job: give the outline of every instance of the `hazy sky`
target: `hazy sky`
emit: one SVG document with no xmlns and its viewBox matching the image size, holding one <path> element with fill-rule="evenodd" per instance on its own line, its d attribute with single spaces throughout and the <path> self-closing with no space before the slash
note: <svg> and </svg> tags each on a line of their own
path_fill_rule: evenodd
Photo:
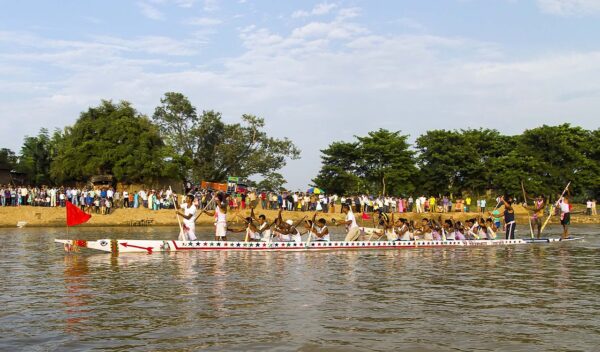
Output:
<svg viewBox="0 0 600 352">
<path fill-rule="evenodd" d="M 227 121 L 237 121 L 244 112 L 264 117 L 270 134 L 292 138 L 302 150 L 302 159 L 291 162 L 283 171 L 290 188 L 305 188 L 320 167 L 319 150 L 335 140 L 345 140 L 379 128 L 403 131 L 413 139 L 428 129 L 489 127 L 511 134 L 543 124 L 570 123 L 592 129 L 600 127 L 600 0 L 503 0 L 289 1 L 150 0 L 130 1 L 2 1 L 0 15 L 0 146 L 19 151 L 24 135 L 35 135 L 40 127 L 52 128 L 73 124 L 81 112 L 102 99 L 129 100 L 140 112 L 151 115 L 161 96 L 169 90 L 185 93 L 199 110 L 221 111 Z"/>
</svg>

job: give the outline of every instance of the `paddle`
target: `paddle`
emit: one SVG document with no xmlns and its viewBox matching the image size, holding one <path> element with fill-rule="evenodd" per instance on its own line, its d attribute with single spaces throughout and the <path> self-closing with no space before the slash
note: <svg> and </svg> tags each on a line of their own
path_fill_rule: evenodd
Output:
<svg viewBox="0 0 600 352">
<path fill-rule="evenodd" d="M 554 203 L 550 210 L 550 212 L 542 227 L 540 231 L 540 235 L 542 233 L 553 214 L 554 212 L 554 210 L 558 205 L 560 201 L 564 196 L 565 192 L 566 193 L 571 182 L 569 181 L 567 185 L 562 193 L 560 198 Z"/>
<path fill-rule="evenodd" d="M 525 206 L 526 211 L 527 209 L 527 213 L 530 231 L 530 236 L 533 240 L 534 236 L 533 229 L 530 215 L 529 210 L 527 207 L 527 200 L 526 193 L 524 187 L 523 181 L 521 181 L 521 185 L 524 198 Z"/>
<path fill-rule="evenodd" d="M 317 213 L 315 213 L 312 220 L 311 227 L 308 233 L 308 237 L 306 243 L 306 247 L 308 247 L 310 243 L 312 235 L 312 233 L 314 226 Z"/>
<path fill-rule="evenodd" d="M 186 240 L 185 236 L 179 215 L 177 212 L 177 202 L 174 198 L 173 196 L 173 192 L 171 186 L 169 186 L 171 200 L 173 201 L 174 207 L 175 212 L 178 223 L 180 229 L 179 238 L 177 239 L 182 240 Z"/>
</svg>

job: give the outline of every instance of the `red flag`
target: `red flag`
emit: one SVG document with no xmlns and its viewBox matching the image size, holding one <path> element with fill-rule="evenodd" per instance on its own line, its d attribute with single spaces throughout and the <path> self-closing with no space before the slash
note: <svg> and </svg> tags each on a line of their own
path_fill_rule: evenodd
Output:
<svg viewBox="0 0 600 352">
<path fill-rule="evenodd" d="M 91 217 L 91 215 L 84 212 L 70 202 L 66 200 L 66 210 L 67 226 L 73 226 L 87 222 Z"/>
<path fill-rule="evenodd" d="M 362 215 L 362 219 L 364 220 L 368 220 L 372 218 L 367 214 L 363 212 Z"/>
</svg>

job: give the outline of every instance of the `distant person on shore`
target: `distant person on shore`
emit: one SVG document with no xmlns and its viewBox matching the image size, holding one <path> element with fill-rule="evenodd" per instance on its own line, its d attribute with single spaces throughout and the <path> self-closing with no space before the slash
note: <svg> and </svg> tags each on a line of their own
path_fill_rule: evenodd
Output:
<svg viewBox="0 0 600 352">
<path fill-rule="evenodd" d="M 590 216 L 592 215 L 592 211 L 593 203 L 591 199 L 588 199 L 586 203 L 586 215 Z"/>
</svg>

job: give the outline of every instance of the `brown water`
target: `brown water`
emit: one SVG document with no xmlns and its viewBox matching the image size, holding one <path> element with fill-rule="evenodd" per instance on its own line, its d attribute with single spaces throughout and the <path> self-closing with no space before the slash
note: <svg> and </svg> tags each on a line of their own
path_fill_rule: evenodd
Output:
<svg viewBox="0 0 600 352">
<path fill-rule="evenodd" d="M 113 350 L 118 351 L 172 350 L 315 351 L 409 350 L 432 351 L 448 350 L 459 351 L 533 351 L 598 350 L 600 343 L 600 228 L 579 226 L 573 228 L 573 233 L 586 237 L 583 242 L 500 248 L 411 249 L 396 251 L 347 251 L 312 253 L 280 253 L 200 252 L 112 255 L 87 252 L 68 254 L 52 242 L 55 237 L 65 238 L 64 229 L 48 228 L 0 229 L 1 250 L 0 265 L 0 351 Z M 71 233 L 70 238 L 174 238 L 177 230 L 170 228 L 104 229 L 84 228 Z"/>
</svg>

